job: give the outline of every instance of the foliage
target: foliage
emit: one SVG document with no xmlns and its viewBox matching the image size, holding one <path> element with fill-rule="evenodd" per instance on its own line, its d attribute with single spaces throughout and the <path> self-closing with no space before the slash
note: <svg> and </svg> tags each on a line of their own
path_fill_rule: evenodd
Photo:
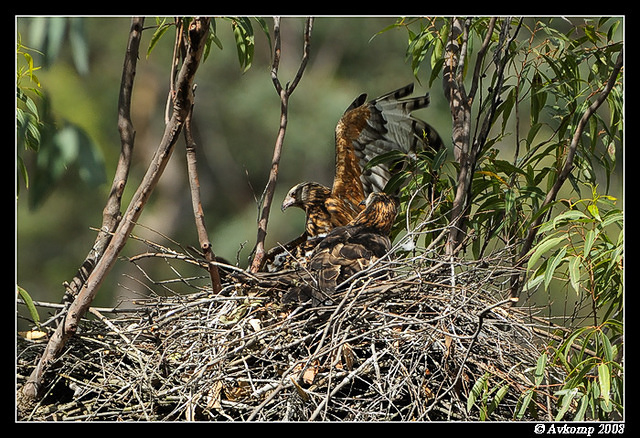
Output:
<svg viewBox="0 0 640 438">
<path fill-rule="evenodd" d="M 254 55 L 255 46 L 254 29 L 250 18 L 246 17 L 221 17 L 220 19 L 229 22 L 234 36 L 239 64 L 245 73 L 251 67 Z M 156 29 L 152 37 L 147 50 L 147 58 L 158 42 L 168 29 L 176 25 L 177 21 L 170 21 L 165 17 L 158 17 L 156 20 Z M 210 20 L 210 31 L 207 36 L 207 41 L 204 56 L 205 61 L 210 53 L 211 44 L 215 44 L 222 51 L 223 45 L 217 33 L 217 22 L 215 17 Z M 254 17 L 254 19 L 263 31 L 270 44 L 270 35 L 265 19 L 258 17 Z M 188 26 L 192 19 L 191 17 L 183 17 L 181 23 L 184 29 L 188 29 Z"/>
<path fill-rule="evenodd" d="M 26 187 L 30 189 L 29 204 L 32 208 L 38 208 L 50 193 L 69 172 L 69 168 L 75 168 L 80 181 L 92 187 L 97 187 L 106 181 L 106 172 L 100 150 L 86 130 L 76 124 L 65 120 L 57 121 L 50 112 L 50 103 L 35 72 L 41 68 L 34 65 L 34 60 L 29 52 L 38 52 L 23 45 L 18 37 L 17 50 L 18 57 L 17 84 L 17 106 L 16 110 L 17 128 L 17 167 Z M 48 48 L 53 54 L 46 55 L 49 62 L 57 56 L 64 32 L 65 20 L 60 19 L 51 21 L 36 21 L 35 28 L 41 36 L 49 40 Z M 81 31 L 82 23 L 76 19 L 71 19 L 69 37 L 76 54 L 74 58 L 80 73 L 87 71 L 86 50 Z M 33 171 L 34 177 L 30 179 L 25 162 L 20 152 L 22 150 L 37 152 Z M 24 83 L 27 79 L 36 86 L 29 86 Z"/>
<path fill-rule="evenodd" d="M 465 146 L 456 143 L 444 161 L 444 153 L 428 157 L 430 161 L 405 159 L 409 166 L 399 174 L 392 190 L 402 183 L 401 198 L 406 209 L 396 222 L 395 233 L 429 224 L 444 227 L 455 218 L 445 216 L 454 208 L 463 162 L 474 170 L 466 195 L 466 214 L 458 227 L 466 233 L 462 248 L 470 249 L 477 260 L 488 250 L 513 245 L 513 260 L 526 260 L 530 278 L 524 290 L 529 291 L 538 285 L 557 288 L 559 279 L 572 287 L 581 302 L 588 298 L 593 325 L 572 324 L 560 345 L 549 344 L 535 368 L 532 387 L 523 393 L 520 403 L 520 418 L 527 409 L 534 409 L 536 394 L 543 388 L 543 374 L 563 370 L 567 376 L 553 396 L 557 399 L 557 419 L 564 418 L 571 407 L 575 419 L 608 418 L 615 412 L 622 412 L 621 395 L 622 375 L 614 340 L 622 334 L 622 286 L 623 233 L 610 235 L 611 226 L 622 228 L 623 212 L 612 207 L 615 197 L 596 193 L 597 180 L 603 176 L 607 192 L 622 143 L 622 84 L 620 76 L 606 99 L 607 105 L 592 115 L 580 137 L 568 179 L 572 190 L 580 196 L 585 186 L 592 187 L 592 197 L 574 202 L 548 199 L 554 185 L 563 183 L 558 178 L 569 155 L 569 146 L 585 112 L 606 85 L 624 43 L 619 39 L 621 19 L 608 17 L 569 21 L 556 18 L 494 19 L 487 17 L 462 20 L 463 29 L 456 41 L 462 49 L 458 59 L 463 64 L 461 87 L 471 84 L 469 107 L 474 111 L 468 119 L 469 143 L 478 154 L 466 156 L 457 151 Z M 416 78 L 427 77 L 430 86 L 444 74 L 453 18 L 401 18 L 380 33 L 399 28 L 407 30 L 408 42 L 406 56 Z M 504 383 L 485 376 L 475 382 L 467 407 L 478 406 L 484 418 L 488 418 Z M 523 243 L 533 231 L 540 239 L 530 251 Z M 434 195 L 443 197 L 444 202 L 434 203 Z M 434 191 L 426 190 L 428 182 L 434 184 Z M 434 215 L 432 204 L 442 213 Z M 422 73 L 428 61 L 430 72 Z M 454 127 L 458 121 L 452 108 Z"/>
<path fill-rule="evenodd" d="M 19 173 L 22 177 L 27 188 L 29 187 L 29 178 L 27 168 L 21 155 L 20 151 L 25 150 L 38 151 L 40 146 L 42 122 L 40 120 L 38 109 L 36 103 L 30 95 L 41 96 L 40 87 L 40 83 L 35 73 L 40 67 L 34 66 L 33 56 L 28 52 L 32 50 L 22 44 L 20 36 L 18 34 L 17 51 L 17 62 L 18 66 L 16 83 L 17 87 L 16 123 L 17 135 L 16 133 L 18 151 L 17 156 L 17 166 Z M 28 86 L 23 82 L 28 79 L 35 86 Z M 19 183 L 16 188 L 19 192 Z"/>
<path fill-rule="evenodd" d="M 566 377 L 555 395 L 559 400 L 559 411 L 555 420 L 561 420 L 573 404 L 578 404 L 573 419 L 582 421 L 586 418 L 605 419 L 614 411 L 622 412 L 622 390 L 623 386 L 620 342 L 623 331 L 623 213 L 614 207 L 615 197 L 597 195 L 596 187 L 592 187 L 592 198 L 566 202 L 568 209 L 541 225 L 540 233 L 544 236 L 532 250 L 528 263 L 528 270 L 533 273 L 525 288 L 532 289 L 541 284 L 547 289 L 553 281 L 570 286 L 578 300 L 589 313 L 585 318 L 593 322 L 589 325 L 576 327 L 558 346 L 552 343 L 548 348 L 553 360 L 549 365 L 560 369 Z"/>
<path fill-rule="evenodd" d="M 62 49 L 68 46 L 71 52 L 72 61 L 77 72 L 82 75 L 88 74 L 90 70 L 89 65 L 89 47 L 86 35 L 85 22 L 84 17 L 66 17 L 60 16 L 56 17 L 33 17 L 29 38 L 34 47 L 41 47 L 44 58 L 44 65 L 47 66 L 51 65 L 59 59 Z"/>
</svg>

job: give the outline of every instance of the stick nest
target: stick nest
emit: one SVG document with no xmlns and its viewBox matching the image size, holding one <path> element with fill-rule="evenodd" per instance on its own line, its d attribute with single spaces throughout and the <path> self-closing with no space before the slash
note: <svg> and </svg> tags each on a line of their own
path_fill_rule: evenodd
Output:
<svg viewBox="0 0 640 438">
<path fill-rule="evenodd" d="M 190 293 L 131 300 L 127 309 L 107 317 L 95 310 L 82 324 L 44 380 L 43 397 L 27 406 L 18 403 L 18 420 L 171 421 L 187 420 L 282 421 L 387 421 L 476 420 L 491 406 L 489 420 L 514 420 L 523 391 L 534 386 L 532 369 L 539 354 L 535 326 L 523 310 L 510 307 L 505 297 L 511 270 L 504 267 L 508 256 L 499 254 L 470 263 L 406 256 L 379 264 L 339 293 L 333 306 L 318 308 L 302 305 L 283 307 L 278 297 L 285 291 L 259 282 L 244 283 L 228 275 L 222 293 L 214 295 L 204 287 Z M 18 388 L 26 381 L 47 343 L 18 339 Z M 375 272 L 383 267 L 394 274 L 383 279 Z M 476 385 L 482 378 L 486 385 Z"/>
</svg>

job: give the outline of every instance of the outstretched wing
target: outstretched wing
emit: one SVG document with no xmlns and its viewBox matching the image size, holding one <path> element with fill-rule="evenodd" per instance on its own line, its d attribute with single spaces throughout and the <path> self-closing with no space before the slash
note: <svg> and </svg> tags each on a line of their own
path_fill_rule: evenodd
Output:
<svg viewBox="0 0 640 438">
<path fill-rule="evenodd" d="M 442 140 L 434 129 L 425 122 L 410 115 L 415 110 L 429 106 L 429 95 L 407 98 L 413 91 L 414 85 L 410 84 L 365 103 L 366 95 L 360 95 L 347 109 L 336 127 L 336 172 L 328 207 L 330 213 L 353 218 L 362 209 L 361 202 L 370 192 L 383 191 L 392 176 L 388 163 L 382 162 L 367 168 L 367 163 L 372 159 L 388 152 L 395 151 L 418 153 L 429 148 L 436 150 L 443 147 Z"/>
<path fill-rule="evenodd" d="M 398 151 L 406 153 L 418 153 L 429 149 L 436 150 L 444 147 L 442 140 L 435 129 L 425 122 L 410 115 L 413 111 L 427 107 L 430 103 L 430 98 L 428 93 L 422 96 L 414 97 L 407 97 L 412 93 L 414 88 L 413 83 L 373 100 L 367 104 L 370 114 L 367 120 L 367 124 L 358 137 L 353 140 L 353 148 L 359 163 L 360 169 L 365 169 L 368 162 L 372 159 L 383 154 L 394 151 Z M 363 186 L 364 196 L 377 191 L 383 191 L 391 176 L 388 162 L 383 162 L 362 171 L 360 178 Z"/>
</svg>

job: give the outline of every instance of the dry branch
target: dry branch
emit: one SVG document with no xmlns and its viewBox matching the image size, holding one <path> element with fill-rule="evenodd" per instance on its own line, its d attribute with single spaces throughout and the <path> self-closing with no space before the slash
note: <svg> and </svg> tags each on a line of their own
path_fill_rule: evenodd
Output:
<svg viewBox="0 0 640 438">
<path fill-rule="evenodd" d="M 257 239 L 250 268 L 251 272 L 258 272 L 263 264 L 266 253 L 264 245 L 267 233 L 267 228 L 271 205 L 275 191 L 281 154 L 288 121 L 288 105 L 289 99 L 301 79 L 309 59 L 311 34 L 313 22 L 313 18 L 307 18 L 305 26 L 303 55 L 297 72 L 292 82 L 283 87 L 278 77 L 278 72 L 281 55 L 280 17 L 274 17 L 274 55 L 271 74 L 272 81 L 281 101 L 281 111 L 280 124 L 276 140 L 269 177 L 261 198 L 260 215 L 258 223 Z"/>
<path fill-rule="evenodd" d="M 196 151 L 197 147 L 191 128 L 192 112 L 191 108 L 185 122 L 184 130 L 186 146 L 186 156 L 194 218 L 201 250 L 208 264 L 207 266 L 211 280 L 212 288 L 215 293 L 219 292 L 222 287 L 220 281 L 220 277 L 217 266 L 213 263 L 216 259 L 209 237 L 205 223 L 203 209 L 200 194 L 200 187 L 197 169 L 197 155 Z"/>
</svg>

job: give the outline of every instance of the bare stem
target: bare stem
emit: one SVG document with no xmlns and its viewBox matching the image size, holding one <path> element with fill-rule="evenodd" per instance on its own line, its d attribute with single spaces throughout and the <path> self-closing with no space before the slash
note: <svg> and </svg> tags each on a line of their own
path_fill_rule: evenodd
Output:
<svg viewBox="0 0 640 438">
<path fill-rule="evenodd" d="M 274 17 L 274 56 L 271 74 L 273 83 L 281 102 L 281 111 L 280 124 L 273 154 L 270 174 L 261 199 L 261 210 L 258 222 L 257 242 L 254 251 L 254 256 L 250 268 L 250 272 L 258 272 L 262 266 L 266 252 L 264 244 L 266 238 L 269 215 L 277 181 L 279 166 L 288 120 L 288 103 L 289 99 L 302 77 L 308 61 L 310 50 L 310 41 L 313 22 L 313 17 L 307 18 L 305 26 L 303 56 L 298 70 L 293 81 L 283 88 L 278 77 L 278 71 L 281 54 L 280 17 Z"/>
</svg>

